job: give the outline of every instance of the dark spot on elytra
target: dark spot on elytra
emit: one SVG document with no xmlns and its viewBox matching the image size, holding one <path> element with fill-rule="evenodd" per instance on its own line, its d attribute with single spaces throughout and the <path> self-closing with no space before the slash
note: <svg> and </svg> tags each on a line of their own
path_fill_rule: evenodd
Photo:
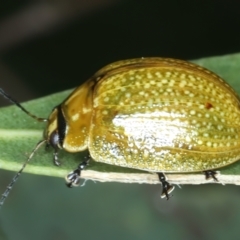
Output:
<svg viewBox="0 0 240 240">
<path fill-rule="evenodd" d="M 214 107 L 213 106 L 211 103 L 207 102 L 205 104 L 206 109 L 210 109 Z"/>
</svg>

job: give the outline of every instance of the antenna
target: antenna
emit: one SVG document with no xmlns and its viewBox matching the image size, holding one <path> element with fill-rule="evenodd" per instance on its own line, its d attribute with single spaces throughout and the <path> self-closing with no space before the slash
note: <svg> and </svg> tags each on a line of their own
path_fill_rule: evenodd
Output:
<svg viewBox="0 0 240 240">
<path fill-rule="evenodd" d="M 37 150 L 48 140 L 44 139 L 37 143 L 37 144 L 27 159 L 24 163 L 21 168 L 13 178 L 9 185 L 8 185 L 1 198 L 0 199 L 0 209 L 3 204 L 4 204 L 5 200 L 8 196 L 13 186 L 18 179 L 28 163 L 32 158 Z M 46 122 L 49 120 L 45 118 L 36 117 L 38 116 L 32 114 L 21 105 L 18 101 L 14 99 L 9 95 L 2 89 L 0 87 L 0 94 L 5 98 L 18 107 L 24 112 L 31 117 L 36 120 L 40 122 Z"/>
<path fill-rule="evenodd" d="M 6 189 L 2 195 L 1 199 L 0 200 L 0 209 L 4 203 L 5 200 L 8 196 L 13 186 L 16 182 L 24 169 L 28 163 L 32 158 L 37 150 L 47 141 L 45 140 L 41 140 L 43 141 L 38 142 L 36 146 L 31 153 L 28 158 L 25 162 L 21 168 L 13 178 L 9 185 L 8 185 Z"/>
<path fill-rule="evenodd" d="M 4 95 L 2 96 L 4 97 L 12 103 L 16 105 L 18 107 L 24 112 L 28 115 L 35 119 L 36 120 L 40 122 L 46 122 L 49 120 L 45 118 L 36 117 L 38 116 L 32 114 L 28 111 L 17 101 L 7 94 L 4 90 L 0 88 L 0 94 Z"/>
</svg>

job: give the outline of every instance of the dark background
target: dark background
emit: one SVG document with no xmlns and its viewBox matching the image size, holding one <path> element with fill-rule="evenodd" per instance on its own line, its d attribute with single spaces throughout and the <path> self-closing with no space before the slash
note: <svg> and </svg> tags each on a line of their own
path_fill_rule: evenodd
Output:
<svg viewBox="0 0 240 240">
<path fill-rule="evenodd" d="M 139 0 L 111 0 L 80 1 L 61 1 L 34 1 L 34 4 L 29 1 L 9 1 L 0 7 L 0 22 L 2 22 L 2 29 L 0 23 L 0 50 L 1 62 L 36 95 L 40 96 L 78 86 L 80 82 L 85 80 L 104 65 L 114 61 L 128 58 L 154 56 L 171 57 L 183 59 L 195 59 L 201 57 L 237 52 L 240 50 L 240 1 L 210 0 L 194 1 L 188 0 L 182 1 L 172 0 L 168 1 L 154 0 L 149 1 Z M 2 83 L 10 80 L 0 78 Z M 11 90 L 17 86 L 11 86 Z"/>
<path fill-rule="evenodd" d="M 109 0 L 69 1 L 65 0 L 53 1 L 15 1 L 0 2 L 0 86 L 20 101 L 28 100 L 75 87 L 79 85 L 105 64 L 118 60 L 139 57 L 156 56 L 189 59 L 240 52 L 240 2 L 236 0 L 187 0 L 183 1 L 171 0 Z M 24 174 L 7 201 L 0 215 L 3 232 L 3 239 L 73 239 L 77 237 L 83 239 L 155 239 L 159 238 L 196 239 L 226 239 L 225 232 L 229 238 L 239 236 L 237 215 L 240 211 L 238 204 L 234 205 L 232 201 L 240 202 L 240 189 L 233 186 L 185 186 L 174 194 L 174 198 L 167 202 L 159 200 L 159 186 L 132 185 L 109 183 L 105 184 L 88 182 L 85 187 L 71 192 L 65 188 L 62 179 Z M 1 191 L 14 174 L 5 171 L 0 171 Z M 2 105 L 7 103 L 1 100 Z"/>
</svg>

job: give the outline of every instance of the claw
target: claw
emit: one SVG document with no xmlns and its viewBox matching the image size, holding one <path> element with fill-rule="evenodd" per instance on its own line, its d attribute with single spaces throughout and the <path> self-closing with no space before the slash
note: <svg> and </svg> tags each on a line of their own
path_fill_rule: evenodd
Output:
<svg viewBox="0 0 240 240">
<path fill-rule="evenodd" d="M 165 198 L 165 196 L 168 201 L 170 197 L 170 193 L 174 190 L 175 187 L 169 184 L 168 183 L 168 187 L 167 185 L 165 189 L 164 186 L 161 194 L 161 198 Z"/>
<path fill-rule="evenodd" d="M 208 171 L 204 171 L 204 172 L 206 179 L 206 180 L 213 179 L 214 181 L 218 182 L 218 180 L 216 176 L 217 172 L 213 170 L 206 170 Z"/>
<path fill-rule="evenodd" d="M 66 176 L 66 184 L 69 188 L 77 186 L 79 186 L 80 180 L 81 171 L 86 168 L 86 167 L 88 164 L 90 160 L 90 154 L 83 162 L 79 164 L 78 168 L 71 172 Z"/>
<path fill-rule="evenodd" d="M 80 178 L 81 170 L 79 169 L 77 169 L 69 173 L 66 177 L 66 182 L 68 183 L 66 183 L 69 188 L 76 186 L 78 186 L 80 182 Z"/>
</svg>

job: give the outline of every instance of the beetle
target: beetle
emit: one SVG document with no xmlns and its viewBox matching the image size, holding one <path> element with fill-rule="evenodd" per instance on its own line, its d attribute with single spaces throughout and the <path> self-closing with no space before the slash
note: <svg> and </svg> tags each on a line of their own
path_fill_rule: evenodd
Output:
<svg viewBox="0 0 240 240">
<path fill-rule="evenodd" d="M 162 187 L 162 197 L 168 198 L 174 187 L 166 180 L 165 173 L 178 173 L 201 172 L 205 173 L 206 178 L 212 178 L 217 181 L 215 170 L 230 164 L 240 159 L 240 99 L 234 91 L 224 80 L 214 73 L 200 66 L 186 61 L 167 58 L 140 58 L 120 61 L 110 64 L 101 69 L 87 81 L 76 89 L 60 104 L 54 108 L 48 119 L 41 119 L 30 113 L 1 89 L 0 93 L 17 105 L 28 114 L 40 121 L 47 121 L 47 126 L 44 132 L 44 139 L 37 146 L 29 158 L 30 159 L 39 146 L 45 143 L 54 149 L 54 163 L 59 166 L 58 151 L 62 149 L 68 152 L 77 152 L 88 151 L 88 157 L 82 161 L 77 168 L 66 176 L 68 186 L 78 185 L 81 173 L 91 160 L 119 166 L 143 170 L 158 174 Z"/>
</svg>

